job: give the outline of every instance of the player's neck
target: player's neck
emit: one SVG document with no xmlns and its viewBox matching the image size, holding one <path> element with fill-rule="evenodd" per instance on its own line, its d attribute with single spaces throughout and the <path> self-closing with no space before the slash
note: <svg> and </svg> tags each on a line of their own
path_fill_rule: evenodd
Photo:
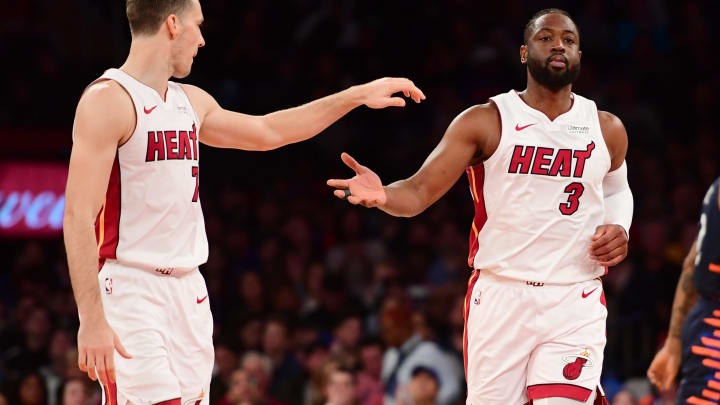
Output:
<svg viewBox="0 0 720 405">
<path fill-rule="evenodd" d="M 542 112 L 552 121 L 560 115 L 570 110 L 572 106 L 573 102 L 571 94 L 572 86 L 568 85 L 557 91 L 553 91 L 539 84 L 528 74 L 528 84 L 526 89 L 519 94 L 524 102 L 534 109 Z"/>
<path fill-rule="evenodd" d="M 128 57 L 120 69 L 137 80 L 157 91 L 163 100 L 168 86 L 168 81 L 171 76 L 170 51 L 167 47 L 159 43 L 157 37 L 149 37 L 145 38 L 135 38 L 133 39 Z"/>
</svg>

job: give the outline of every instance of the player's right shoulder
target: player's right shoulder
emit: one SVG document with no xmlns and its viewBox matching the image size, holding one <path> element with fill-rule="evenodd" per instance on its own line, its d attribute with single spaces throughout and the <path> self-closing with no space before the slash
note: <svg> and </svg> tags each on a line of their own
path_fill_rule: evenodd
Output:
<svg viewBox="0 0 720 405">
<path fill-rule="evenodd" d="M 133 100 L 124 88 L 114 80 L 103 80 L 92 84 L 84 91 L 77 106 L 74 127 L 74 139 L 86 132 L 94 132 L 100 130 L 105 134 L 120 141 L 127 140 L 134 130 L 136 123 L 136 114 Z"/>
<path fill-rule="evenodd" d="M 500 116 L 498 108 L 493 101 L 472 106 L 461 113 L 454 121 L 452 125 L 457 127 L 462 134 L 478 146 L 479 155 L 475 158 L 486 158 L 493 154 L 499 143 L 502 129 Z"/>
</svg>

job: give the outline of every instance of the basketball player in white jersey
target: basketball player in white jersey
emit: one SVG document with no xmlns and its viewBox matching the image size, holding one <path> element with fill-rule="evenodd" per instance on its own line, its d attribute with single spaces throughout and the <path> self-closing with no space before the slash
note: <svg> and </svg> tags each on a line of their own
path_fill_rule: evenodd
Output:
<svg viewBox="0 0 720 405">
<path fill-rule="evenodd" d="M 367 207 L 376 207 L 392 215 L 408 217 L 421 213 L 443 195 L 466 171 L 476 214 L 471 228 L 469 265 L 474 268 L 465 302 L 465 364 L 468 387 L 467 404 L 480 405 L 562 404 L 603 403 L 604 398 L 599 387 L 605 342 L 606 307 L 599 277 L 626 256 L 633 202 L 626 175 L 627 134 L 619 118 L 598 110 L 593 102 L 570 91 L 580 71 L 579 29 L 563 10 L 549 9 L 535 14 L 526 27 L 519 60 L 527 66 L 527 89 L 493 96 L 490 102 L 469 108 L 452 122 L 439 144 L 415 175 L 383 187 L 378 176 L 345 153 L 342 159 L 357 175 L 349 180 L 329 180 L 336 196 Z"/>
<path fill-rule="evenodd" d="M 419 103 L 425 95 L 407 79 L 380 79 L 297 107 L 262 116 L 251 116 L 225 110 L 207 93 L 198 87 L 168 81 L 170 77 L 187 77 L 195 55 L 205 43 L 200 28 L 203 18 L 199 0 L 127 0 L 127 13 L 133 38 L 128 59 L 119 69 L 109 69 L 86 89 L 77 108 L 73 132 L 74 140 L 67 183 L 64 234 L 72 284 L 80 316 L 78 336 L 79 367 L 103 385 L 106 404 L 207 404 L 213 362 L 212 321 L 205 283 L 197 268 L 208 259 L 208 247 L 198 193 L 199 177 L 199 142 L 217 147 L 264 151 L 313 137 L 354 108 L 363 105 L 375 108 L 406 105 L 403 98 L 391 96 L 399 92 Z"/>
</svg>

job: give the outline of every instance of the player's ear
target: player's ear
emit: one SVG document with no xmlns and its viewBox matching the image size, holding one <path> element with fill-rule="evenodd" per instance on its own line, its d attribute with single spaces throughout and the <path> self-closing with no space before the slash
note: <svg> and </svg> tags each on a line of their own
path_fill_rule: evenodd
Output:
<svg viewBox="0 0 720 405">
<path fill-rule="evenodd" d="M 526 64 L 527 62 L 527 45 L 523 44 L 520 48 L 520 60 L 522 64 Z"/>
<path fill-rule="evenodd" d="M 171 39 L 173 39 L 178 35 L 180 27 L 180 22 L 178 17 L 174 14 L 170 14 L 166 19 L 165 24 L 167 28 L 170 35 Z"/>
<path fill-rule="evenodd" d="M 578 50 L 578 56 L 580 60 L 582 56 L 582 51 Z"/>
</svg>

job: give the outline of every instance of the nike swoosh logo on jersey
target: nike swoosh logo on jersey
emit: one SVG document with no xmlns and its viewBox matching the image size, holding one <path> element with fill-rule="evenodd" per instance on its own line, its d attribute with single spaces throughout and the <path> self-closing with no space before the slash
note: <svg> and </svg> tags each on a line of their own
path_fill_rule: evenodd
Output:
<svg viewBox="0 0 720 405">
<path fill-rule="evenodd" d="M 146 114 L 150 114 L 157 106 L 158 105 L 154 106 L 148 109 L 147 107 L 144 107 L 144 113 Z"/>
<path fill-rule="evenodd" d="M 521 127 L 521 126 L 518 125 L 520 124 L 516 124 L 516 128 L 515 126 L 516 131 L 522 131 L 522 130 L 527 128 L 531 126 L 536 124 L 537 123 L 533 123 Z"/>
<path fill-rule="evenodd" d="M 596 290 L 597 290 L 597 286 L 596 288 L 587 293 L 584 291 L 583 290 L 582 297 L 582 298 L 586 298 L 590 295 Z"/>
<path fill-rule="evenodd" d="M 202 298 L 196 298 L 197 302 L 197 304 L 199 304 L 206 300 L 208 297 L 208 295 L 207 295 Z"/>
</svg>

